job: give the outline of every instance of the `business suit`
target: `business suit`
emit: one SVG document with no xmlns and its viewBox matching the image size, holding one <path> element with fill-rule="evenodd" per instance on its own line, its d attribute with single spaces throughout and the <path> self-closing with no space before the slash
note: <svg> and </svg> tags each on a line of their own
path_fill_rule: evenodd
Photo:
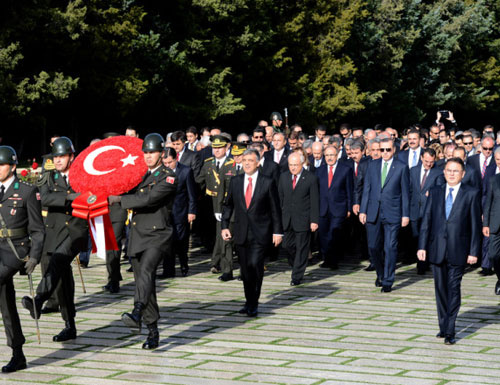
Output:
<svg viewBox="0 0 500 385">
<path fill-rule="evenodd" d="M 366 224 L 368 245 L 371 261 L 377 270 L 377 278 L 384 288 L 391 288 L 394 282 L 396 261 L 398 252 L 398 243 L 397 238 L 401 225 L 402 217 L 409 217 L 409 171 L 406 165 L 393 158 L 383 186 L 381 184 L 381 174 L 383 167 L 383 158 L 370 162 L 365 179 L 360 209 L 360 213 L 366 214 Z"/>
<path fill-rule="evenodd" d="M 353 181 L 353 172 L 351 168 L 343 162 L 337 161 L 330 187 L 328 185 L 329 166 L 326 164 L 317 169 L 316 174 L 319 184 L 319 230 L 320 252 L 326 267 L 336 268 L 340 256 L 341 248 L 342 227 L 345 222 L 348 213 L 352 211 Z"/>
<path fill-rule="evenodd" d="M 423 149 L 419 148 L 416 153 L 416 165 L 410 166 L 411 165 L 412 165 L 414 161 L 413 154 L 413 150 L 409 149 L 402 151 L 400 151 L 397 155 L 397 159 L 402 162 L 406 164 L 409 168 L 412 168 L 416 166 L 421 166 L 421 163 L 422 164 L 420 155 L 422 154 L 422 150 Z M 411 160 L 410 157 L 410 153 L 411 155 Z"/>
<path fill-rule="evenodd" d="M 311 168 L 310 169 L 311 172 L 315 172 L 316 168 L 317 169 L 326 163 L 323 156 L 319 161 L 319 165 L 317 167 L 316 165 L 316 161 L 312 155 L 311 154 L 308 158 L 309 162 Z"/>
<path fill-rule="evenodd" d="M 498 279 L 500 282 L 500 174 L 497 174 L 489 178 L 489 184 L 484 204 L 483 215 L 483 227 L 489 227 L 489 235 L 488 256 L 489 264 L 493 266 Z"/>
<path fill-rule="evenodd" d="M 186 166 L 190 167 L 193 171 L 194 177 L 196 178 L 199 174 L 202 166 L 202 162 L 198 153 L 194 151 L 192 151 L 186 148 L 184 148 L 184 149 L 178 160 L 178 162 Z"/>
<path fill-rule="evenodd" d="M 266 250 L 272 242 L 272 234 L 283 234 L 279 197 L 275 181 L 257 172 L 252 177 L 255 186 L 248 209 L 246 205 L 244 188 L 245 174 L 241 174 L 231 178 L 228 193 L 223 205 L 222 220 L 222 229 L 229 229 L 231 218 L 234 212 L 234 225 L 232 238 L 237 249 L 241 265 L 241 276 L 244 286 L 247 308 L 256 312 L 260 295 L 264 271 L 264 259 Z"/>
<path fill-rule="evenodd" d="M 188 218 L 188 214 L 197 214 L 196 187 L 192 169 L 178 162 L 175 171 L 178 183 L 171 213 L 171 220 L 173 231 L 173 236 L 171 245 L 163 260 L 163 269 L 165 275 L 171 277 L 175 276 L 175 259 L 178 254 L 182 274 L 186 276 L 188 269 L 189 228 Z"/>
<path fill-rule="evenodd" d="M 280 199 L 282 216 L 282 224 L 285 232 L 283 241 L 283 245 L 288 252 L 289 256 L 289 263 L 292 268 L 292 282 L 299 283 L 303 278 L 307 266 L 311 231 L 310 227 L 312 223 L 319 224 L 319 205 L 318 182 L 315 175 L 303 169 L 298 176 L 293 176 L 289 171 L 282 173 L 279 180 L 278 189 Z M 293 186 L 293 177 L 297 178 L 295 188 Z"/>
<path fill-rule="evenodd" d="M 487 196 L 490 185 L 490 181 L 493 176 L 495 176 L 497 167 L 493 157 L 490 162 L 486 169 L 484 177 L 483 177 L 481 186 L 482 203 L 481 205 L 484 212 L 484 210 Z M 480 273 L 484 275 L 492 275 L 493 273 L 492 269 L 493 267 L 492 261 L 489 257 L 489 246 L 490 238 L 485 236 L 484 235 L 482 245 L 481 266 L 482 270 Z"/>
<path fill-rule="evenodd" d="M 483 179 L 482 172 L 483 164 L 480 164 L 480 153 L 471 156 L 467 159 L 467 163 L 475 169 Z M 486 168 L 485 172 L 489 172 L 488 171 L 489 168 L 491 173 L 491 169 L 496 169 L 496 163 L 495 163 L 493 155 L 492 156 L 491 154 L 489 163 Z"/>
<path fill-rule="evenodd" d="M 290 154 L 290 150 L 286 147 L 282 149 L 283 152 L 281 156 L 279 164 L 278 163 L 280 173 L 282 173 L 288 171 L 288 155 Z M 272 149 L 264 154 L 265 161 L 275 161 L 275 149 Z"/>
<path fill-rule="evenodd" d="M 427 252 L 427 257 L 432 265 L 435 282 L 436 299 L 440 332 L 443 335 L 454 337 L 455 333 L 455 323 L 460 305 L 460 284 L 467 261 L 468 256 L 478 256 L 481 250 L 481 216 L 480 191 L 462 183 L 459 187 L 448 218 L 446 218 L 446 202 L 449 192 L 446 184 L 430 188 L 422 220 L 418 248 Z"/>
<path fill-rule="evenodd" d="M 277 182 L 279 180 L 280 170 L 279 166 L 272 160 L 269 160 L 265 158 L 263 159 L 263 163 L 259 168 L 259 172 L 268 177 L 269 177 Z"/>
</svg>

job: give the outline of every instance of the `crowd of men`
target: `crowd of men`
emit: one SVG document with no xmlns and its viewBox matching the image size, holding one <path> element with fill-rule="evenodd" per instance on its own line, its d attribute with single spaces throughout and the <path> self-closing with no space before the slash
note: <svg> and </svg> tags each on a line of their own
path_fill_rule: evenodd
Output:
<svg viewBox="0 0 500 385">
<path fill-rule="evenodd" d="M 126 195 L 108 197 L 110 217 L 118 244 L 124 243 L 136 284 L 133 310 L 122 315 L 122 322 L 137 334 L 145 324 L 149 332 L 142 348 L 153 349 L 159 346 L 158 318 L 155 283 L 158 266 L 164 267 L 160 277 L 175 277 L 177 256 L 182 277 L 189 274 L 188 252 L 190 235 L 196 235 L 204 249 L 212 252 L 210 269 L 223 282 L 233 280 L 234 263 L 238 260 L 246 301 L 239 313 L 256 317 L 266 261 L 286 257 L 292 270 L 290 286 L 302 284 L 307 266 L 320 260 L 320 268 L 335 270 L 344 257 L 358 253 L 370 262 L 366 270 L 376 272 L 375 284 L 384 294 L 393 291 L 397 258 L 417 264 L 417 274 L 425 274 L 431 265 L 434 274 L 440 338 L 450 345 L 455 343 L 455 322 L 460 306 L 460 283 L 466 266 L 480 264 L 482 275 L 497 274 L 496 294 L 500 295 L 500 215 L 500 151 L 491 125 L 481 131 L 458 129 L 452 113 L 437 114 L 436 122 L 428 129 L 416 124 L 399 134 L 395 129 L 378 125 L 369 129 L 353 128 L 344 123 L 331 136 L 325 126 L 317 126 L 310 137 L 299 124 L 284 128 L 280 113 L 273 112 L 269 122 L 261 120 L 251 133 L 240 133 L 235 138 L 218 128 L 189 129 L 169 133 L 165 139 L 158 133 L 145 135 L 142 149 L 148 170 L 141 183 Z M 59 311 L 66 325 L 53 341 L 67 341 L 77 337 L 72 260 L 89 252 L 89 235 L 86 221 L 72 215 L 71 202 L 79 196 L 72 188 L 68 173 L 76 154 L 70 138 L 55 136 L 51 140 L 52 151 L 45 159 L 42 176 L 35 186 L 22 182 L 16 175 L 17 155 L 12 147 L 0 145 L 0 307 L 9 345 L 13 351 L 12 359 L 1 371 L 10 372 L 26 368 L 22 346 L 25 341 L 16 307 L 13 277 L 19 270 L 30 275 L 41 260 L 42 276 L 35 295 L 23 297 L 22 303 L 34 319 L 53 311 Z M 111 293 L 119 293 L 121 251 L 108 250 L 106 257 L 108 281 L 104 288 Z M 128 127 L 124 135 L 139 137 L 136 128 Z M 105 137 L 119 135 L 109 132 Z"/>
</svg>

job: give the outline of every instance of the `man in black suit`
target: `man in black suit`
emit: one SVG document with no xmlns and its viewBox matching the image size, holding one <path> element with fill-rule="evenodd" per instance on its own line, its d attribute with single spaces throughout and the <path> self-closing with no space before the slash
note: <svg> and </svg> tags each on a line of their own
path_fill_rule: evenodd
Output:
<svg viewBox="0 0 500 385">
<path fill-rule="evenodd" d="M 444 170 L 446 184 L 434 187 L 430 189 L 423 216 L 418 246 L 418 259 L 424 261 L 428 258 L 432 266 L 435 282 L 435 288 L 438 318 L 440 330 L 436 337 L 444 339 L 445 344 L 455 344 L 455 322 L 459 311 L 461 299 L 460 285 L 466 264 L 476 264 L 478 255 L 481 251 L 481 202 L 480 191 L 462 183 L 465 172 L 462 160 L 458 158 L 448 160 Z"/>
<path fill-rule="evenodd" d="M 182 275 L 183 277 L 187 276 L 189 268 L 188 266 L 189 226 L 196 219 L 197 205 L 196 187 L 192 169 L 176 161 L 176 150 L 170 147 L 164 149 L 162 161 L 164 166 L 168 167 L 176 174 L 178 182 L 174 201 L 171 214 L 171 221 L 173 229 L 173 236 L 170 248 L 165 255 L 163 261 L 163 274 L 158 278 L 168 278 L 175 277 L 175 262 L 176 256 L 178 256 Z"/>
<path fill-rule="evenodd" d="M 262 174 L 276 181 L 279 181 L 280 170 L 278 165 L 272 160 L 267 159 L 264 157 L 265 151 L 264 144 L 255 142 L 248 146 L 248 148 L 258 150 L 260 157 L 259 166 L 259 170 Z"/>
<path fill-rule="evenodd" d="M 275 247 L 281 243 L 283 236 L 279 198 L 275 181 L 259 173 L 259 154 L 256 150 L 248 149 L 243 154 L 243 167 L 244 173 L 231 178 L 228 194 L 223 205 L 221 238 L 228 240 L 232 238 L 237 249 L 241 265 L 241 276 L 244 286 L 246 301 L 244 307 L 239 312 L 254 318 L 258 313 L 258 302 L 260 295 L 264 272 L 264 262 L 265 252 L 272 241 Z M 234 238 L 229 229 L 230 222 L 233 212 L 235 220 L 233 229 Z"/>
<path fill-rule="evenodd" d="M 284 236 L 283 245 L 288 252 L 289 256 L 289 263 L 292 268 L 291 286 L 295 286 L 300 284 L 302 280 L 307 266 L 311 232 L 315 232 L 318 228 L 319 220 L 319 206 L 318 183 L 316 176 L 303 168 L 305 160 L 303 153 L 295 152 L 288 155 L 288 161 L 289 171 L 282 173 L 279 180 L 278 189 L 280 199 L 282 215 L 282 222 L 285 233 Z"/>
<path fill-rule="evenodd" d="M 453 157 L 458 157 L 464 162 L 465 166 L 465 175 L 460 183 L 466 184 L 481 191 L 482 185 L 482 181 L 480 172 L 473 166 L 467 162 L 466 150 L 462 147 L 457 147 L 453 152 Z M 444 175 L 442 179 L 444 181 Z"/>
<path fill-rule="evenodd" d="M 272 142 L 273 148 L 272 150 L 265 153 L 265 157 L 266 161 L 274 161 L 279 166 L 280 172 L 284 172 L 288 170 L 288 165 L 287 158 L 289 154 L 290 150 L 286 146 L 286 138 L 284 134 L 280 132 L 273 133 L 273 138 Z"/>
<path fill-rule="evenodd" d="M 313 142 L 312 145 L 311 150 L 312 148 L 312 153 L 309 157 L 310 170 L 313 171 L 321 166 L 321 165 L 325 164 L 325 162 L 323 154 L 323 149 L 324 147 L 321 141 L 317 142 Z"/>
<path fill-rule="evenodd" d="M 200 158 L 197 152 L 189 150 L 185 146 L 186 136 L 184 132 L 180 131 L 172 132 L 171 139 L 171 145 L 176 151 L 177 155 L 176 160 L 180 163 L 191 168 L 193 170 L 193 174 L 195 178 L 199 175 L 202 165 Z"/>
</svg>

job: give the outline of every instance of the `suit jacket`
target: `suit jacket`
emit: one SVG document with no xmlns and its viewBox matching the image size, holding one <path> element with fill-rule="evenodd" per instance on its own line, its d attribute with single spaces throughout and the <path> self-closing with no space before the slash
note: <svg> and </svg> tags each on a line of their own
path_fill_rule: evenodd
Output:
<svg viewBox="0 0 500 385">
<path fill-rule="evenodd" d="M 424 213 L 425 204 L 427 199 L 427 191 L 437 183 L 441 183 L 439 177 L 443 175 L 443 171 L 439 168 L 435 166 L 428 171 L 427 177 L 424 185 L 421 190 L 421 175 L 422 165 L 416 166 L 410 169 L 410 221 L 416 221 L 421 219 Z"/>
<path fill-rule="evenodd" d="M 410 149 L 406 149 L 408 150 L 400 151 L 397 155 L 397 159 L 402 162 L 406 164 L 409 168 L 410 164 L 410 160 L 409 158 L 411 150 Z M 421 161 L 420 156 L 418 156 L 417 161 L 417 165 L 413 167 L 416 167 L 421 166 Z M 420 151 L 420 155 L 422 152 L 422 148 Z"/>
<path fill-rule="evenodd" d="M 256 181 L 255 188 L 249 208 L 246 208 L 244 189 L 244 179 L 245 175 L 244 173 L 231 178 L 228 193 L 223 205 L 221 229 L 228 229 L 233 211 L 234 213 L 233 240 L 236 245 L 243 245 L 247 239 L 249 228 L 259 244 L 265 246 L 269 245 L 272 241 L 272 234 L 283 234 L 280 205 L 278 193 L 275 181 L 259 173 Z"/>
<path fill-rule="evenodd" d="M 11 237 L 13 243 L 21 259 L 27 255 L 39 261 L 41 257 L 44 242 L 45 232 L 45 228 L 42 217 L 41 212 L 40 196 L 36 187 L 21 181 L 15 176 L 13 182 L 5 192 L 3 197 L 0 201 L 0 212 L 5 222 L 8 229 L 26 229 L 26 234 L 22 236 Z M 4 264 L 18 269 L 22 267 L 24 263 L 16 258 L 14 253 L 9 252 L 1 255 L 1 260 Z M 3 242 L 7 250 L 11 251 L 6 242 Z"/>
<path fill-rule="evenodd" d="M 149 175 L 146 174 L 141 183 L 136 187 L 132 193 L 121 196 L 121 207 L 127 209 L 133 209 L 129 236 L 128 255 L 135 256 L 147 249 L 152 248 L 163 249 L 167 247 L 172 235 L 172 229 L 170 221 L 170 214 L 174 200 L 177 186 L 177 178 L 174 172 L 162 165 L 156 171 Z"/>
<path fill-rule="evenodd" d="M 481 220 L 480 191 L 462 183 L 454 202 L 448 219 L 445 215 L 445 204 L 446 184 L 435 186 L 430 189 L 423 216 L 418 244 L 418 248 L 427 250 L 428 258 L 431 263 L 439 264 L 444 261 L 445 256 L 452 265 L 465 266 L 467 262 L 467 255 L 480 256 L 482 235 L 481 230 Z"/>
<path fill-rule="evenodd" d="M 298 232 L 310 230 L 310 224 L 313 223 L 319 224 L 319 204 L 318 181 L 315 175 L 306 170 L 302 170 L 300 177 L 297 182 L 294 190 L 292 183 L 293 179 L 292 175 L 289 171 L 282 173 L 279 180 L 278 189 L 281 204 L 282 220 L 283 227 L 285 231 L 294 231 Z"/>
<path fill-rule="evenodd" d="M 323 217 L 329 216 L 340 226 L 347 216 L 347 213 L 352 210 L 353 182 L 353 174 L 352 170 L 346 163 L 338 161 L 333 177 L 330 188 L 328 188 L 328 167 L 326 164 L 315 171 L 319 181 L 319 200 L 320 216 Z"/>
<path fill-rule="evenodd" d="M 326 163 L 323 156 L 321 159 L 321 161 L 319 167 L 316 167 L 315 164 L 315 160 L 313 156 L 311 154 L 308 158 L 311 169 L 309 170 L 313 171 L 318 168 L 325 164 L 327 164 Z"/>
<path fill-rule="evenodd" d="M 172 208 L 172 219 L 174 224 L 186 223 L 188 221 L 187 216 L 189 214 L 197 214 L 196 193 L 196 187 L 194 179 L 193 172 L 191 168 L 180 163 L 177 163 L 177 167 L 175 171 L 177 178 L 177 185 L 175 197 Z"/>
<path fill-rule="evenodd" d="M 462 180 L 462 184 L 466 184 L 474 188 L 481 190 L 482 188 L 482 181 L 481 174 L 475 167 L 468 163 L 465 163 L 465 175 Z M 438 184 L 445 184 L 446 182 L 444 178 L 444 174 L 440 176 L 440 180 Z M 443 165 L 443 171 L 446 164 L 445 162 Z"/>
<path fill-rule="evenodd" d="M 484 205 L 483 216 L 483 227 L 490 227 L 490 233 L 497 234 L 500 230 L 500 174 L 496 174 L 489 179 L 489 185 Z"/>
<path fill-rule="evenodd" d="M 43 184 L 39 185 L 42 206 L 47 207 L 48 212 L 45 223 L 46 231 L 43 253 L 51 253 L 55 251 L 60 244 L 69 236 L 72 248 L 76 251 L 83 251 L 87 250 L 88 244 L 88 223 L 83 219 L 72 216 L 72 201 L 67 200 L 68 195 L 75 192 L 65 181 L 61 174 L 55 170 L 51 170 L 43 178 Z"/>
<path fill-rule="evenodd" d="M 259 167 L 259 173 L 261 173 L 266 176 L 269 177 L 277 182 L 279 180 L 280 170 L 278 165 L 272 160 L 266 159 L 264 157 L 264 160 L 263 165 Z"/>
<path fill-rule="evenodd" d="M 402 217 L 409 217 L 409 169 L 405 164 L 394 158 L 386 177 L 385 184 L 382 188 L 381 184 L 382 157 L 371 162 L 368 166 L 366 177 L 364 179 L 364 185 L 360 209 L 360 213 L 365 213 L 367 216 L 367 222 L 375 223 L 380 214 L 383 214 L 384 219 L 389 223 L 395 224 L 400 222 Z"/>
<path fill-rule="evenodd" d="M 288 156 L 290 152 L 286 147 L 285 147 L 278 166 L 279 166 L 280 173 L 288 171 Z M 274 163 L 274 159 L 275 149 L 272 149 L 264 154 L 266 161 L 273 161 Z"/>
<path fill-rule="evenodd" d="M 193 151 L 190 150 L 185 148 L 179 160 L 179 164 L 180 163 L 191 168 L 195 177 L 199 175 L 202 166 L 202 162 L 197 152 Z"/>
<path fill-rule="evenodd" d="M 363 157 L 359 163 L 356 176 L 353 168 L 353 194 L 352 205 L 361 205 L 361 200 L 363 189 L 364 183 L 364 179 L 366 175 L 369 163 L 372 161 L 372 157 Z"/>
</svg>

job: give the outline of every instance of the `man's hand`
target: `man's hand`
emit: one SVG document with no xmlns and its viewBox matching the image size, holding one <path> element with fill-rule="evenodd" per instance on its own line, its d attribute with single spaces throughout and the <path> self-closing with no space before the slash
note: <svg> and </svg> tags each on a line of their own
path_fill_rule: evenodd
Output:
<svg viewBox="0 0 500 385">
<path fill-rule="evenodd" d="M 38 262 L 36 259 L 29 257 L 29 258 L 25 264 L 25 267 L 24 265 L 27 274 L 32 274 Z"/>
<path fill-rule="evenodd" d="M 409 226 L 408 225 L 410 221 L 409 217 L 402 217 L 401 224 L 402 228 L 403 227 Z"/>
<path fill-rule="evenodd" d="M 222 213 L 214 213 L 215 219 L 220 222 L 222 217 Z"/>
<path fill-rule="evenodd" d="M 283 236 L 281 235 L 277 235 L 273 234 L 273 243 L 276 248 L 282 241 Z"/>
<path fill-rule="evenodd" d="M 188 214 L 188 223 L 192 223 L 196 218 L 196 215 L 194 214 Z"/>
<path fill-rule="evenodd" d="M 230 240 L 232 236 L 230 230 L 228 229 L 222 229 L 221 233 L 222 239 L 228 241 L 226 240 Z"/>
<path fill-rule="evenodd" d="M 349 218 L 351 216 L 351 212 L 349 211 L 348 210 L 346 217 L 347 218 Z"/>
<path fill-rule="evenodd" d="M 364 213 L 359 213 L 359 219 L 361 224 L 365 225 L 366 223 L 366 214 Z"/>
<path fill-rule="evenodd" d="M 476 264 L 478 259 L 477 257 L 469 255 L 467 259 L 467 263 L 471 265 Z"/>
<path fill-rule="evenodd" d="M 426 259 L 426 250 L 421 249 L 417 251 L 417 257 L 419 260 L 420 261 L 425 261 Z"/>
<path fill-rule="evenodd" d="M 116 203 L 120 203 L 121 201 L 121 196 L 111 195 L 108 197 L 108 201 L 109 205 L 112 205 Z"/>
<path fill-rule="evenodd" d="M 440 111 L 437 111 L 436 120 L 438 122 L 440 121 L 442 116 Z"/>
<path fill-rule="evenodd" d="M 352 211 L 355 215 L 358 215 L 359 214 L 360 206 L 359 204 L 355 204 L 354 206 L 353 204 Z"/>
<path fill-rule="evenodd" d="M 489 237 L 490 236 L 490 232 L 489 227 L 483 227 L 483 231 L 482 229 L 483 234 L 485 237 Z"/>
<path fill-rule="evenodd" d="M 311 232 L 315 232 L 318 228 L 318 224 L 316 223 L 311 223 L 310 226 Z"/>
<path fill-rule="evenodd" d="M 71 194 L 67 194 L 66 199 L 68 201 L 72 201 L 76 199 L 80 194 L 81 193 L 69 193 Z"/>
<path fill-rule="evenodd" d="M 448 120 L 452 122 L 455 121 L 454 116 L 452 111 L 449 111 L 449 115 L 447 119 Z"/>
</svg>

